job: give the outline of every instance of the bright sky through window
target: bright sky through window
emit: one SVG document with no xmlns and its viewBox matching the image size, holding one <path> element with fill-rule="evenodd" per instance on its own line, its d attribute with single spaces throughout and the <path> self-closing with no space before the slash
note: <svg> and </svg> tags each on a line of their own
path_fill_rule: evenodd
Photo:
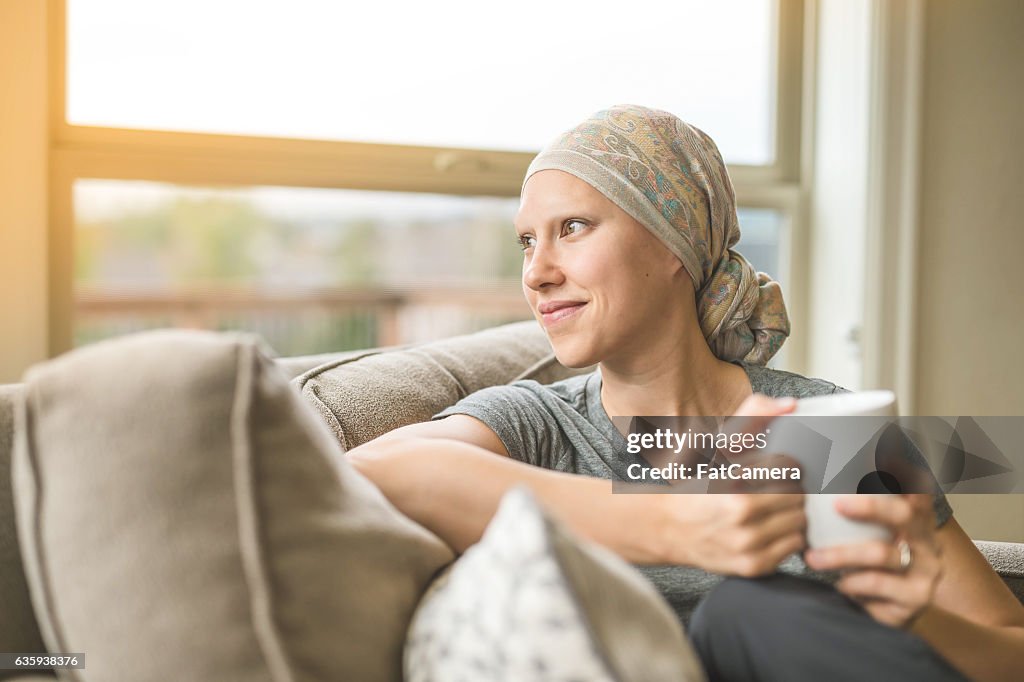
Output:
<svg viewBox="0 0 1024 682">
<path fill-rule="evenodd" d="M 559 131 L 606 105 L 629 102 L 666 109 L 712 134 L 730 163 L 766 164 L 773 160 L 774 42 L 774 0 L 650 0 L 642 4 L 585 0 L 524 0 L 501 4 L 457 0 L 372 2 L 301 0 L 257 2 L 237 0 L 68 0 L 68 119 L 71 124 L 495 149 L 536 150 Z"/>
</svg>

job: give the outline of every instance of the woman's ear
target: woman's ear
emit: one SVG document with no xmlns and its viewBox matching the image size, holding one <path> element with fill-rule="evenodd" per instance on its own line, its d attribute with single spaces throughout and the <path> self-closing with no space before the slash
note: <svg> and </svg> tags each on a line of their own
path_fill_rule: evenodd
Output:
<svg viewBox="0 0 1024 682">
<path fill-rule="evenodd" d="M 670 251 L 668 247 L 652 235 L 649 235 L 653 243 L 657 244 L 656 250 L 657 256 L 656 261 L 659 267 L 665 268 L 662 271 L 670 274 L 673 278 L 678 277 L 680 273 L 688 279 L 690 278 L 680 258 Z"/>
<path fill-rule="evenodd" d="M 680 259 L 673 254 L 669 253 L 672 261 L 669 265 L 673 280 L 679 280 L 680 286 L 684 287 L 690 291 L 690 293 L 695 293 L 695 289 L 693 284 L 693 280 Z"/>
</svg>

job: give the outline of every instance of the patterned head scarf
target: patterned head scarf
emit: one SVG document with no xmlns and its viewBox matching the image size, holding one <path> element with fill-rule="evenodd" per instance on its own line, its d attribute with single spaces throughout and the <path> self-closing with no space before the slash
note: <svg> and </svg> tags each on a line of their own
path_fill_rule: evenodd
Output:
<svg viewBox="0 0 1024 682">
<path fill-rule="evenodd" d="M 763 365 L 778 351 L 791 329 L 779 285 L 765 274 L 756 272 L 746 259 L 732 249 L 740 237 L 734 191 L 720 152 L 709 136 L 671 114 L 634 105 L 618 105 L 598 113 L 557 138 L 532 161 L 523 184 L 537 171 L 555 169 L 570 173 L 594 187 L 653 233 L 683 264 L 694 284 L 698 316 L 704 337 L 717 358 Z"/>
</svg>

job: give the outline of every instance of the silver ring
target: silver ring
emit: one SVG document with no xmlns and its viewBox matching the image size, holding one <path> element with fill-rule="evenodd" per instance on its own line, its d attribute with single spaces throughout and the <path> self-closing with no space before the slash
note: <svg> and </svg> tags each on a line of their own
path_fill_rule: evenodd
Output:
<svg viewBox="0 0 1024 682">
<path fill-rule="evenodd" d="M 900 570 L 905 572 L 911 567 L 913 558 L 909 543 L 905 540 L 900 540 L 897 546 L 899 553 Z"/>
</svg>

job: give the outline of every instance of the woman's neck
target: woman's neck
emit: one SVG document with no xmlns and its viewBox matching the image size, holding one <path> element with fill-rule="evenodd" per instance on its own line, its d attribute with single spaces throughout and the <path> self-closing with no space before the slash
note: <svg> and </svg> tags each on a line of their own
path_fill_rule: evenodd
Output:
<svg viewBox="0 0 1024 682">
<path fill-rule="evenodd" d="M 601 362 L 602 385 L 601 400 L 607 414 L 621 416 L 725 416 L 733 414 L 743 400 L 751 395 L 752 389 L 745 370 L 739 366 L 714 357 L 701 335 L 695 339 L 690 337 L 661 350 L 650 348 L 640 357 L 633 357 L 629 363 Z"/>
</svg>

